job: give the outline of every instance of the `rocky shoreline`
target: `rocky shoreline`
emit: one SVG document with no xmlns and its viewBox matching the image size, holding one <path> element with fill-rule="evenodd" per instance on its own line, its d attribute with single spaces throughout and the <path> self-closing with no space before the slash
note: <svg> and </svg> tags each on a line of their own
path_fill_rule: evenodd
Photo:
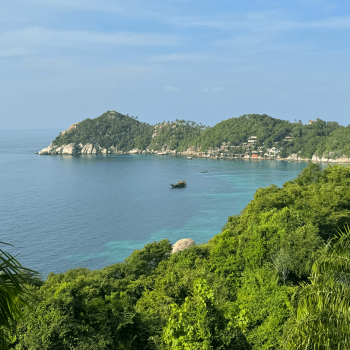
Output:
<svg viewBox="0 0 350 350">
<path fill-rule="evenodd" d="M 144 150 L 134 149 L 127 151 L 118 151 L 116 147 L 103 148 L 98 145 L 89 143 L 85 145 L 81 144 L 73 143 L 57 147 L 51 143 L 47 148 L 45 148 L 38 152 L 39 155 L 64 155 L 69 156 L 86 155 L 129 154 L 141 154 L 145 155 L 149 154 L 160 155 L 179 155 L 183 156 L 213 159 L 226 159 L 231 160 L 238 159 L 269 160 L 301 161 L 308 161 L 324 163 L 350 163 L 350 158 L 344 156 L 340 158 L 336 158 L 332 159 L 327 157 L 320 157 L 313 155 L 311 159 L 298 157 L 298 154 L 293 154 L 286 158 L 281 158 L 279 155 L 275 156 L 258 155 L 254 154 L 234 155 L 228 155 L 224 153 L 201 152 L 193 147 L 188 148 L 186 151 L 179 152 L 175 150 L 163 149 L 160 151 L 156 151 L 148 149 Z"/>
</svg>

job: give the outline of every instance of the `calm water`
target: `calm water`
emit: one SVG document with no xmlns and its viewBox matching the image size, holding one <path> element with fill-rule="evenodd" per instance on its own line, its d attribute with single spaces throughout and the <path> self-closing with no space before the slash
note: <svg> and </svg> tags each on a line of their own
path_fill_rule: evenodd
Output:
<svg viewBox="0 0 350 350">
<path fill-rule="evenodd" d="M 14 245 L 15 249 L 10 251 L 20 254 L 18 258 L 23 265 L 46 274 L 51 271 L 60 272 L 80 266 L 97 269 L 113 263 L 123 261 L 135 249 L 140 249 L 146 243 L 168 238 L 172 243 L 182 238 L 192 238 L 198 243 L 205 242 L 220 232 L 229 215 L 237 214 L 248 204 L 257 188 L 275 184 L 280 185 L 298 175 L 307 163 L 264 161 L 232 161 L 197 159 L 188 160 L 184 157 L 158 156 L 82 156 L 78 157 L 42 156 L 33 154 L 46 146 L 58 135 L 58 130 L 12 131 L 1 130 L 0 135 L 0 240 Z M 188 188 L 171 189 L 169 183 L 186 179 Z M 202 175 L 201 170 L 210 170 Z"/>
</svg>

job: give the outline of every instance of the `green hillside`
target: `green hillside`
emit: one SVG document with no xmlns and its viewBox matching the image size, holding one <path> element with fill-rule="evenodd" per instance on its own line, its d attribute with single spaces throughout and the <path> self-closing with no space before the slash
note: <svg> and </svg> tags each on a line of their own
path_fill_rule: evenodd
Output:
<svg viewBox="0 0 350 350">
<path fill-rule="evenodd" d="M 108 111 L 95 119 L 86 119 L 76 124 L 66 132 L 61 133 L 53 142 L 54 145 L 59 146 L 65 145 L 71 143 L 80 143 L 84 145 L 89 143 L 96 144 L 103 148 L 107 149 L 113 146 L 121 151 L 128 151 L 136 148 L 142 150 L 149 149 L 160 150 L 164 145 L 168 145 L 171 150 L 185 150 L 201 133 L 206 128 L 202 125 L 194 122 L 182 120 L 177 120 L 174 122 L 164 122 L 154 126 L 138 121 L 136 117 L 131 117 L 112 111 Z"/>
<path fill-rule="evenodd" d="M 166 122 L 160 123 L 155 125 L 154 133 L 150 144 L 148 147 L 149 149 L 160 150 L 164 145 L 168 146 L 170 150 L 184 151 L 189 147 L 193 145 L 195 139 L 199 137 L 206 128 L 204 125 L 198 124 L 194 122 L 182 120 L 177 120 L 174 122 Z"/>
<path fill-rule="evenodd" d="M 350 292 L 348 281 L 350 234 L 344 235 L 338 244 L 326 243 L 338 235 L 340 230 L 346 231 L 350 221 L 350 167 L 330 166 L 321 171 L 318 165 L 310 164 L 296 179 L 286 182 L 281 188 L 274 185 L 257 190 L 253 199 L 241 214 L 230 217 L 222 232 L 208 242 L 171 255 L 171 246 L 168 240 L 148 244 L 141 250 L 136 250 L 124 261 L 96 271 L 80 268 L 57 274 L 52 273 L 41 287 L 37 282 L 29 287 L 31 308 L 24 309 L 24 318 L 15 324 L 15 330 L 9 336 L 10 348 L 19 350 L 36 349 L 92 349 L 140 349 L 193 349 L 250 350 L 273 349 L 346 349 L 350 338 L 348 327 L 350 316 L 347 299 Z M 330 297 L 322 299 L 322 290 Z M 325 266 L 327 275 L 321 279 Z"/>
<path fill-rule="evenodd" d="M 308 125 L 304 125 L 300 122 L 291 123 L 287 121 L 273 118 L 267 115 L 250 114 L 242 116 L 238 118 L 233 118 L 220 122 L 213 127 L 207 129 L 193 142 L 204 151 L 211 147 L 219 147 L 223 142 L 238 146 L 243 143 L 251 136 L 257 136 L 256 148 L 263 145 L 265 149 L 271 147 L 277 143 L 279 148 L 284 149 L 280 157 L 286 157 L 293 153 L 299 153 L 304 158 L 311 158 L 314 153 L 321 157 L 324 152 L 328 152 L 337 151 L 337 154 L 343 152 L 350 157 L 349 147 L 350 135 L 350 128 L 341 127 L 335 122 L 325 122 L 319 119 L 315 123 Z M 285 136 L 293 135 L 291 141 L 285 141 Z M 339 136 L 342 141 L 334 142 Z"/>
<path fill-rule="evenodd" d="M 133 149 L 158 151 L 164 149 L 184 151 L 193 146 L 198 150 L 206 152 L 211 149 L 219 149 L 224 142 L 228 146 L 231 154 L 244 153 L 248 150 L 265 152 L 273 146 L 279 149 L 281 158 L 285 158 L 292 154 L 297 154 L 302 158 L 310 158 L 314 155 L 320 157 L 324 155 L 329 158 L 335 158 L 345 156 L 350 157 L 350 126 L 346 127 L 341 126 L 336 122 L 326 122 L 318 119 L 312 124 L 303 125 L 300 121 L 291 122 L 273 118 L 267 115 L 251 114 L 225 120 L 212 127 L 206 127 L 191 121 L 179 120 L 172 122 L 163 122 L 153 126 L 139 121 L 136 117 L 131 117 L 113 111 L 109 111 L 94 119 L 87 119 L 75 124 L 66 131 L 61 133 L 52 143 L 57 146 L 75 143 L 84 145 L 89 143 L 98 145 L 105 150 L 113 147 L 119 151 L 129 151 Z M 247 141 L 251 136 L 255 136 L 255 142 L 247 145 Z"/>
<path fill-rule="evenodd" d="M 108 148 L 112 146 L 116 147 L 120 150 L 130 150 L 134 148 L 144 149 L 149 145 L 154 128 L 149 124 L 138 121 L 137 118 L 131 117 L 112 111 L 113 112 L 108 111 L 97 118 L 91 119 L 87 118 L 76 125 L 76 128 L 65 133 L 61 133 L 53 142 L 54 145 L 60 146 L 71 143 L 80 143 L 84 145 L 90 143 L 97 144 L 103 148 Z"/>
</svg>

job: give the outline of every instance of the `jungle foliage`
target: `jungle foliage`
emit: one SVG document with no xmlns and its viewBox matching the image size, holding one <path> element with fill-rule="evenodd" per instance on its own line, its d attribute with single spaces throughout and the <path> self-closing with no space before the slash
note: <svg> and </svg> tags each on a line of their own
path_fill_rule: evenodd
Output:
<svg viewBox="0 0 350 350">
<path fill-rule="evenodd" d="M 293 153 L 297 153 L 303 158 L 310 158 L 315 154 L 320 157 L 324 155 L 329 158 L 335 158 L 345 155 L 350 157 L 350 126 L 346 127 L 341 126 L 336 122 L 327 122 L 317 119 L 314 124 L 303 125 L 301 121 L 292 122 L 273 118 L 267 115 L 251 114 L 225 120 L 217 124 L 213 127 L 209 127 L 189 121 L 181 120 L 160 123 L 153 126 L 139 121 L 136 117 L 131 117 L 113 111 L 109 111 L 94 119 L 86 119 L 77 124 L 76 128 L 66 133 L 62 133 L 52 142 L 56 145 L 60 146 L 71 143 L 80 143 L 84 145 L 88 143 L 97 144 L 103 148 L 115 147 L 119 151 L 127 151 L 137 148 L 141 150 L 149 149 L 160 150 L 167 147 L 171 150 L 183 151 L 192 146 L 205 151 L 211 148 L 220 147 L 223 142 L 236 146 L 242 145 L 251 136 L 257 136 L 256 147 L 262 146 L 266 149 L 275 145 L 282 150 L 280 155 L 283 159 Z M 232 148 L 230 153 L 244 153 L 244 148 Z M 285 136 L 293 136 L 288 142 Z"/>
<path fill-rule="evenodd" d="M 293 348 L 308 349 L 346 349 L 349 337 L 349 251 L 350 233 L 339 235 L 339 229 L 346 233 L 350 220 L 350 167 L 330 166 L 323 170 L 316 164 L 310 164 L 298 177 L 280 187 L 273 185 L 257 190 L 253 199 L 240 215 L 231 216 L 221 232 L 208 242 L 171 255 L 171 245 L 168 240 L 148 244 L 141 250 L 136 250 L 123 262 L 96 271 L 80 268 L 57 274 L 51 273 L 43 286 L 30 286 L 35 298 L 30 301 L 31 309 L 23 308 L 24 318 L 16 323 L 10 348 L 20 350 L 43 349 L 146 349 L 204 350 L 211 349 L 256 350 Z M 319 325 L 325 330 L 329 329 L 332 337 L 330 342 L 317 336 L 316 330 Z M 337 322 L 341 315 L 341 323 Z"/>
<path fill-rule="evenodd" d="M 349 142 L 350 140 L 350 128 L 341 127 L 337 122 L 327 122 L 317 119 L 315 123 L 311 124 L 303 125 L 301 121 L 290 122 L 273 118 L 267 115 L 250 114 L 234 118 L 227 119 L 204 131 L 195 141 L 196 145 L 206 150 L 210 147 L 219 147 L 223 142 L 238 146 L 247 141 L 250 136 L 257 136 L 257 141 L 256 146 L 262 146 L 269 148 L 278 143 L 278 147 L 283 149 L 282 157 L 286 157 L 293 153 L 299 153 L 302 158 L 311 158 L 314 153 L 320 157 L 324 154 L 329 155 L 329 152 L 335 152 L 330 154 L 331 157 L 346 155 L 350 156 Z M 286 136 L 292 136 L 292 140 L 286 141 Z"/>
<path fill-rule="evenodd" d="M 177 120 L 174 122 L 164 122 L 154 126 L 138 121 L 137 117 L 131 117 L 112 111 L 108 111 L 99 117 L 94 119 L 86 119 L 76 125 L 76 127 L 65 133 L 61 133 L 52 143 L 59 146 L 71 143 L 80 143 L 84 145 L 88 143 L 95 144 L 107 149 L 113 147 L 120 151 L 128 151 L 136 148 L 142 150 L 148 149 L 160 150 L 167 145 L 170 149 L 185 150 L 192 141 L 200 135 L 205 126 L 188 121 L 182 120 Z"/>
<path fill-rule="evenodd" d="M 146 123 L 142 123 L 137 120 L 137 117 L 131 117 L 115 112 L 108 111 L 97 118 L 92 119 L 88 118 L 77 124 L 76 128 L 66 133 L 61 133 L 53 142 L 54 145 L 60 146 L 71 143 L 80 143 L 84 145 L 89 143 L 96 144 L 103 148 L 107 149 L 113 146 L 122 151 L 130 150 L 135 148 L 144 149 L 147 147 L 151 140 L 151 136 L 153 131 L 153 127 Z"/>
<path fill-rule="evenodd" d="M 155 125 L 155 130 L 152 139 L 151 144 L 147 147 L 150 149 L 161 150 L 164 145 L 168 146 L 170 150 L 184 151 L 185 150 L 192 145 L 194 139 L 195 139 L 201 135 L 202 131 L 206 129 L 204 125 L 189 121 L 181 120 L 177 120 L 174 122 L 165 122 Z"/>
</svg>

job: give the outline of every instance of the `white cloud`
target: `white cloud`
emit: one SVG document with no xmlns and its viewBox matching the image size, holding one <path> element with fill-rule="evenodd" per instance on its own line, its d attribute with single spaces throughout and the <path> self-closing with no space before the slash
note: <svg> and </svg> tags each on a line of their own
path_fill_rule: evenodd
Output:
<svg viewBox="0 0 350 350">
<path fill-rule="evenodd" d="M 255 12 L 248 12 L 244 13 L 234 12 L 219 16 L 200 17 L 196 16 L 173 16 L 159 15 L 156 17 L 160 20 L 173 25 L 181 27 L 205 27 L 225 30 L 244 29 L 250 32 L 265 32 L 263 31 L 276 32 L 312 28 L 332 28 L 337 29 L 350 28 L 350 16 L 341 16 L 327 17 L 322 19 L 310 21 L 298 21 L 289 19 L 284 12 L 276 11 L 257 11 Z"/>
<path fill-rule="evenodd" d="M 214 87 L 210 88 L 206 87 L 204 87 L 197 90 L 200 93 L 217 92 L 225 91 L 225 88 L 221 87 Z"/>
<path fill-rule="evenodd" d="M 198 61 L 211 60 L 213 59 L 205 55 L 193 53 L 172 53 L 174 54 L 158 55 L 149 56 L 148 61 L 158 63 L 168 62 L 175 61 Z"/>
<path fill-rule="evenodd" d="M 211 91 L 216 92 L 224 91 L 226 89 L 222 87 L 213 87 Z"/>
<path fill-rule="evenodd" d="M 32 54 L 42 50 L 47 51 L 48 47 L 71 48 L 89 48 L 99 46 L 106 46 L 110 47 L 117 46 L 171 46 L 179 44 L 179 38 L 175 36 L 159 34 L 142 34 L 126 32 L 110 33 L 83 31 L 64 31 L 47 29 L 40 27 L 32 27 L 14 31 L 8 31 L 0 34 L 0 48 L 1 46 L 0 56 L 16 56 Z"/>
<path fill-rule="evenodd" d="M 350 28 L 350 16 L 345 16 L 343 17 L 330 17 L 322 20 L 304 23 L 300 25 L 303 27 L 310 28 L 314 28 L 335 29 L 343 29 Z"/>
<path fill-rule="evenodd" d="M 116 1 L 106 0 L 102 1 L 92 0 L 26 0 L 33 4 L 37 4 L 43 6 L 50 7 L 63 8 L 82 9 L 98 11 L 122 11 L 122 6 Z"/>
<path fill-rule="evenodd" d="M 164 89 L 165 91 L 170 92 L 175 92 L 180 90 L 179 88 L 169 85 L 167 86 L 165 86 Z"/>
</svg>

